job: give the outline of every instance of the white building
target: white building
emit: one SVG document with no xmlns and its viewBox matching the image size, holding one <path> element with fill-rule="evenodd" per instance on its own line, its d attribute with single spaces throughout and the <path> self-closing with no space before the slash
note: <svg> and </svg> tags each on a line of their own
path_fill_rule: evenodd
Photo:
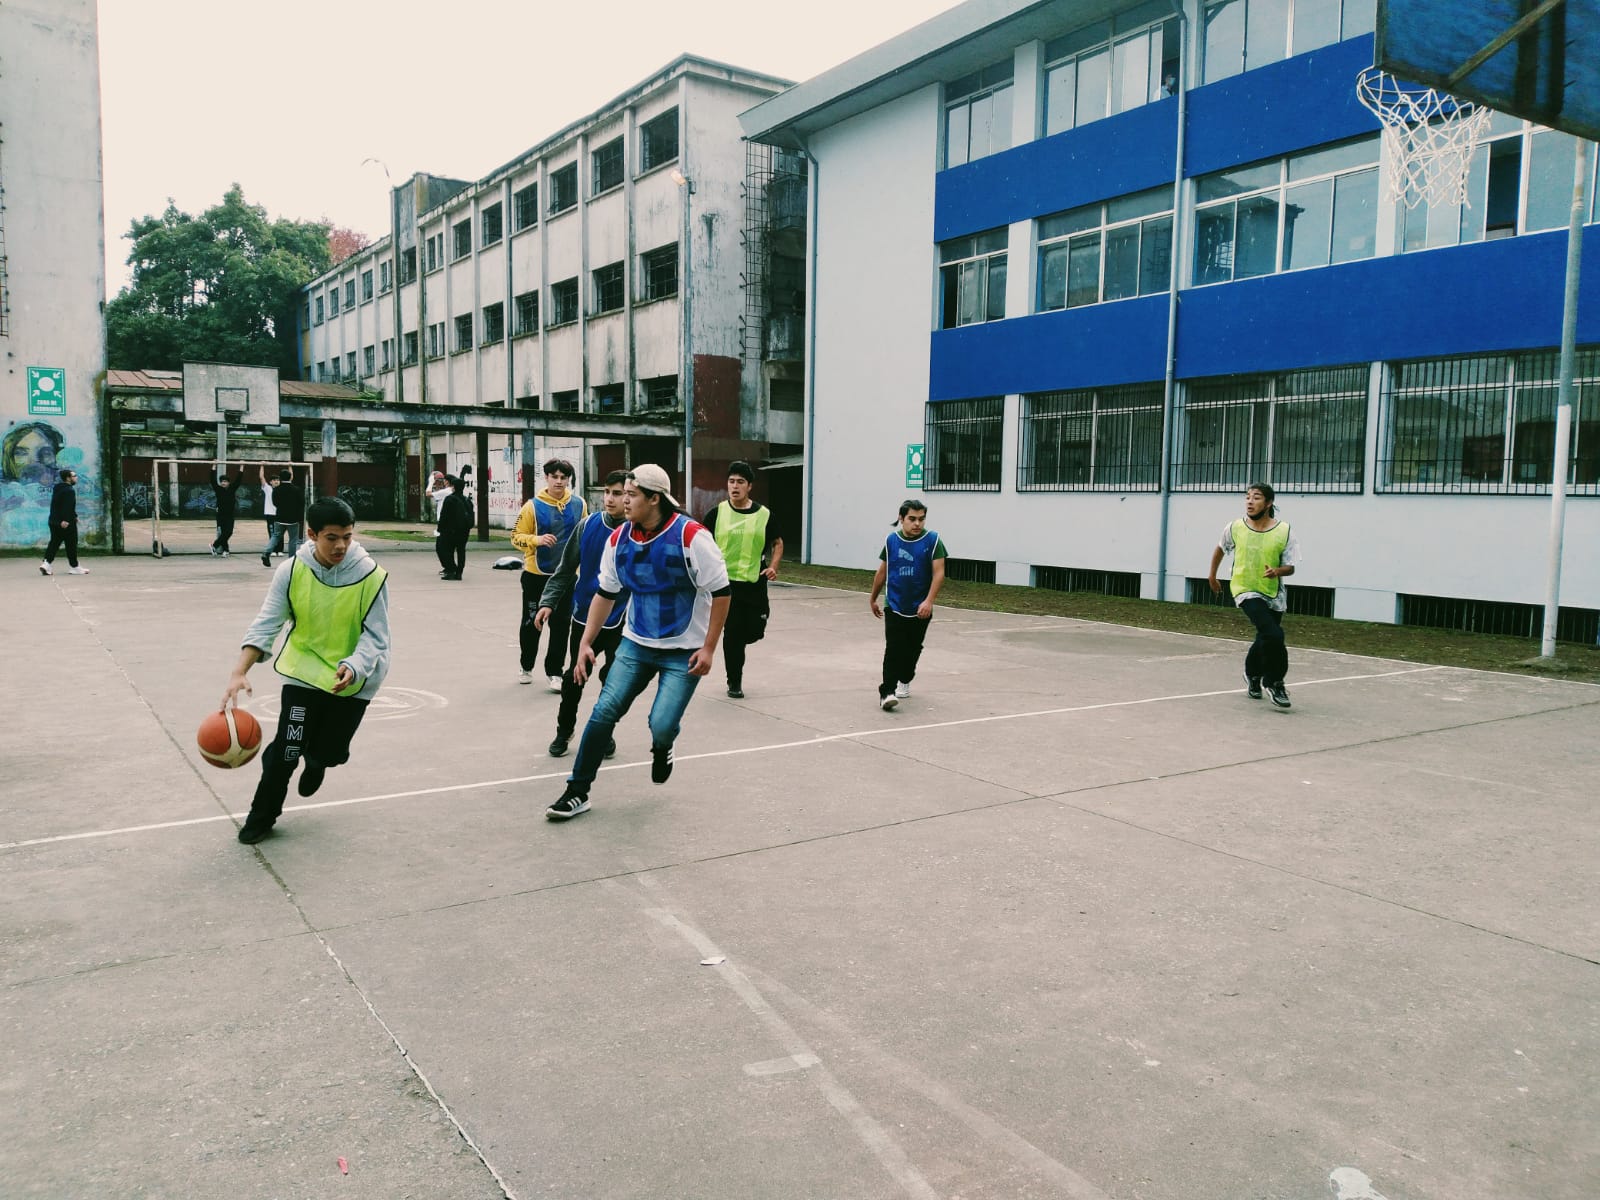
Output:
<svg viewBox="0 0 1600 1200">
<path fill-rule="evenodd" d="M 50 494 L 62 467 L 77 470 L 80 536 L 91 545 L 105 540 L 98 397 L 105 368 L 105 283 L 98 47 L 95 0 L 9 0 L 0 7 L 0 363 L 0 439 L 0 547 L 32 546 L 46 541 Z"/>
<path fill-rule="evenodd" d="M 1210 552 L 1251 480 L 1271 481 L 1305 548 L 1290 608 L 1359 619 L 1537 632 L 1544 590 L 1565 231 L 1575 140 L 1497 113 L 1469 176 L 1471 207 L 1447 211 L 1384 204 L 1376 120 L 1355 101 L 1354 76 L 1372 61 L 1373 0 L 1298 0 L 1293 4 L 1093 0 L 971 0 L 757 107 L 743 117 L 748 137 L 809 155 L 814 326 L 807 332 L 806 559 L 869 568 L 902 498 L 919 494 L 966 577 L 1204 603 Z M 1600 290 L 1586 288 L 1579 319 L 1579 377 L 1562 597 L 1567 637 L 1594 639 L 1600 615 L 1600 375 Z M 1600 251 L 1600 226 L 1588 225 L 1584 266 Z"/>
<path fill-rule="evenodd" d="M 726 461 L 793 455 L 801 441 L 798 339 L 788 365 L 784 338 L 765 336 L 773 289 L 748 287 L 764 237 L 775 155 L 766 147 L 746 148 L 738 113 L 787 86 L 784 80 L 685 56 L 586 117 L 581 118 L 472 184 L 420 174 L 395 189 L 393 234 L 324 274 L 306 289 L 300 341 L 303 378 L 361 383 L 391 402 L 532 409 L 573 414 L 570 435 L 517 446 L 512 435 L 493 436 L 488 463 L 492 520 L 505 525 L 537 486 L 536 465 L 553 452 L 575 460 L 583 486 L 593 488 L 608 470 L 642 460 L 679 468 L 682 439 L 645 438 L 619 442 L 584 437 L 583 417 L 646 414 L 683 423 L 683 394 L 692 389 L 696 418 L 693 445 L 696 513 L 723 490 Z M 456 470 L 475 456 L 471 434 L 433 435 L 420 455 L 423 473 L 440 464 Z"/>
</svg>

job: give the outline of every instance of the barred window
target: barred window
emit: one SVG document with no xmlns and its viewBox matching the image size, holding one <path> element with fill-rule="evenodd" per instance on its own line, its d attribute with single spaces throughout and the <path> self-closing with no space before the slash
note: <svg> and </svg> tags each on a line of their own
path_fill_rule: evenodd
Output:
<svg viewBox="0 0 1600 1200">
<path fill-rule="evenodd" d="M 592 272 L 592 286 L 593 310 L 596 315 L 619 310 L 624 306 L 625 294 L 624 263 L 619 262 L 600 267 Z"/>
<path fill-rule="evenodd" d="M 442 357 L 444 353 L 444 326 L 443 322 L 429 323 L 427 330 L 428 340 L 427 354 L 430 359 Z"/>
<path fill-rule="evenodd" d="M 517 295 L 514 300 L 515 306 L 515 335 L 521 335 L 537 332 L 539 325 L 539 294 L 535 292 L 528 292 Z"/>
<path fill-rule="evenodd" d="M 593 390 L 595 412 L 604 415 L 619 415 L 625 413 L 625 384 L 613 384 L 596 386 Z"/>
<path fill-rule="evenodd" d="M 486 306 L 482 309 L 483 325 L 482 343 L 486 345 L 501 342 L 504 337 L 504 302 L 497 302 Z"/>
<path fill-rule="evenodd" d="M 551 284 L 551 304 L 548 316 L 548 325 L 552 327 L 576 321 L 579 317 L 579 297 L 578 280 L 574 278 Z"/>
<path fill-rule="evenodd" d="M 1017 490 L 1154 490 L 1159 486 L 1163 385 L 1154 383 L 1023 396 L 1020 415 L 1020 447 Z"/>
<path fill-rule="evenodd" d="M 647 171 L 678 157 L 678 109 L 675 107 L 639 126 L 640 152 L 639 172 Z"/>
<path fill-rule="evenodd" d="M 617 137 L 594 150 L 591 155 L 592 176 L 591 185 L 591 195 L 597 195 L 621 184 L 623 180 L 623 138 Z"/>
<path fill-rule="evenodd" d="M 375 374 L 376 356 L 376 344 L 364 347 L 362 352 L 363 358 L 363 376 L 369 377 Z"/>
<path fill-rule="evenodd" d="M 674 296 L 678 293 L 678 245 L 674 244 L 649 251 L 642 255 L 643 299 L 648 301 Z"/>
<path fill-rule="evenodd" d="M 1378 473 L 1380 490 L 1394 492 L 1548 493 L 1552 475 L 1560 355 L 1551 350 L 1536 353 L 1420 361 L 1393 365 L 1382 397 Z M 1600 494 L 1600 347 L 1585 347 L 1576 355 L 1568 484 L 1582 494 Z"/>
<path fill-rule="evenodd" d="M 403 333 L 402 340 L 402 365 L 413 365 L 417 363 L 419 355 L 419 338 L 416 330 Z"/>
<path fill-rule="evenodd" d="M 538 220 L 537 199 L 537 183 L 533 183 L 515 192 L 513 196 L 514 212 L 513 211 L 514 232 L 534 226 Z"/>
<path fill-rule="evenodd" d="M 379 263 L 380 293 L 388 293 L 392 288 L 392 260 L 385 260 Z"/>
<path fill-rule="evenodd" d="M 344 378 L 352 380 L 356 379 L 357 355 L 355 351 L 348 351 L 345 357 L 345 365 Z"/>
<path fill-rule="evenodd" d="M 1175 447 L 1174 490 L 1233 491 L 1258 480 L 1268 480 L 1279 491 L 1360 493 L 1363 479 L 1368 367 L 1360 365 L 1266 375 L 1197 380 L 1187 384 Z"/>
<path fill-rule="evenodd" d="M 643 380 L 641 385 L 643 394 L 643 408 L 647 410 L 676 408 L 678 401 L 678 379 L 676 375 L 650 378 Z"/>
<path fill-rule="evenodd" d="M 1170 285 L 1172 236 L 1172 190 L 1170 185 L 1038 220 L 1039 259 L 1037 311 L 1046 311 L 1168 291 Z"/>
<path fill-rule="evenodd" d="M 941 329 L 1005 318 L 1008 230 L 999 229 L 940 243 L 941 279 Z"/>
<path fill-rule="evenodd" d="M 552 406 L 555 411 L 562 412 L 580 412 L 579 399 L 579 394 L 576 389 L 552 392 Z"/>
<path fill-rule="evenodd" d="M 458 353 L 473 349 L 473 327 L 474 323 L 472 314 L 462 314 L 454 317 L 454 351 Z"/>
<path fill-rule="evenodd" d="M 356 306 L 356 281 L 352 279 L 345 282 L 344 287 L 344 306 L 347 311 Z"/>
<path fill-rule="evenodd" d="M 996 397 L 970 400 L 930 402 L 926 409 L 925 444 L 925 490 L 1000 491 L 1004 398 Z"/>
<path fill-rule="evenodd" d="M 452 232 L 453 236 L 453 259 L 459 259 L 470 255 L 472 251 L 472 224 L 470 218 L 454 224 Z"/>
<path fill-rule="evenodd" d="M 502 239 L 503 233 L 502 207 L 500 203 L 496 203 L 482 210 L 480 217 L 481 245 L 486 246 L 498 243 Z"/>
<path fill-rule="evenodd" d="M 361 273 L 361 296 L 363 304 L 373 299 L 374 289 L 373 271 L 369 269 Z"/>
<path fill-rule="evenodd" d="M 552 215 L 566 211 L 577 205 L 578 197 L 577 163 L 571 163 L 551 173 L 549 177 L 549 210 Z"/>
</svg>

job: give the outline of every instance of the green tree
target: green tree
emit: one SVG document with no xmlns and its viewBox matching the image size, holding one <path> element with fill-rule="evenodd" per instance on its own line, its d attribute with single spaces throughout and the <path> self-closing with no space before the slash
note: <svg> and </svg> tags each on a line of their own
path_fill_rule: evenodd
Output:
<svg viewBox="0 0 1600 1200">
<path fill-rule="evenodd" d="M 108 363 L 112 369 L 179 369 L 184 361 L 209 361 L 275 367 L 292 379 L 296 369 L 296 332 L 301 288 L 332 265 L 327 222 L 270 220 L 262 207 L 248 203 L 236 182 L 220 203 L 194 218 L 170 203 L 162 215 L 133 220 L 128 235 L 134 245 L 126 261 L 133 269 L 132 283 L 107 305 Z"/>
</svg>

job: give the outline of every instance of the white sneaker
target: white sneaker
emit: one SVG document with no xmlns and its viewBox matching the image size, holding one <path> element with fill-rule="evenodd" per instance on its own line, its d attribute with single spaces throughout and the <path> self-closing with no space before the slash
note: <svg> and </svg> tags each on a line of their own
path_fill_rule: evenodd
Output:
<svg viewBox="0 0 1600 1200">
<path fill-rule="evenodd" d="M 909 699 L 911 694 L 909 683 L 901 682 L 897 684 L 894 693 L 895 697 L 899 700 Z"/>
<path fill-rule="evenodd" d="M 533 681 L 533 677 L 531 671 L 527 670 L 523 670 L 519 672 L 518 680 L 519 684 L 530 685 Z"/>
<path fill-rule="evenodd" d="M 562 690 L 563 683 L 561 675 L 551 675 L 547 677 L 548 692 L 559 694 Z"/>
<path fill-rule="evenodd" d="M 90 573 L 89 568 L 81 566 L 70 567 L 69 574 L 74 575 L 86 575 Z"/>
<path fill-rule="evenodd" d="M 39 568 L 41 575 L 48 576 L 53 575 L 53 566 L 48 562 L 41 562 Z"/>
<path fill-rule="evenodd" d="M 887 711 L 893 710 L 898 705 L 898 700 L 894 693 L 880 697 L 879 702 L 880 709 Z"/>
</svg>

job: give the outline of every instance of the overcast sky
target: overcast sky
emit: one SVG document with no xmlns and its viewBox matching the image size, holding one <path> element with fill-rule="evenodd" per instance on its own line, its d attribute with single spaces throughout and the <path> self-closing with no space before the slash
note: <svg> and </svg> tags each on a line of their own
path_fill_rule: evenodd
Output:
<svg viewBox="0 0 1600 1200">
<path fill-rule="evenodd" d="M 387 186 L 383 170 L 362 160 L 380 158 L 397 182 L 418 170 L 474 180 L 688 52 L 800 82 L 957 4 L 958 0 L 590 0 L 558 4 L 543 0 L 283 0 L 257 5 L 214 0 L 98 0 L 109 296 L 127 283 L 128 226 L 134 218 L 163 211 L 169 197 L 191 214 L 217 202 L 232 181 L 273 217 L 325 218 L 376 238 L 387 232 Z"/>
</svg>

